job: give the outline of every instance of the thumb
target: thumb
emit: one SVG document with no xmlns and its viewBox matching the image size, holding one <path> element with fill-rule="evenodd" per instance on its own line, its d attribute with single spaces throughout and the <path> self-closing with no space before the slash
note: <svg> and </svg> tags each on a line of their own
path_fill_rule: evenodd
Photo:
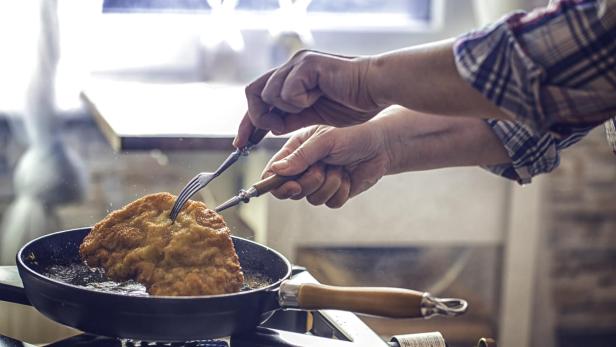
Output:
<svg viewBox="0 0 616 347">
<path fill-rule="evenodd" d="M 271 169 L 277 174 L 286 176 L 299 174 L 303 172 L 309 167 L 329 155 L 333 146 L 333 138 L 329 132 L 319 133 L 317 132 L 289 155 L 282 159 L 273 163 Z"/>
</svg>

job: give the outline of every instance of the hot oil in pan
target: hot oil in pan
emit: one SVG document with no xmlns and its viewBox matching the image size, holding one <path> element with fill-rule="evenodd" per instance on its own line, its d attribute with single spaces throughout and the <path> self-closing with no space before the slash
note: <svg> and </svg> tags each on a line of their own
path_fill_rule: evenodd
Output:
<svg viewBox="0 0 616 347">
<path fill-rule="evenodd" d="M 46 268 L 43 272 L 44 276 L 70 284 L 99 291 L 138 296 L 148 296 L 145 286 L 135 281 L 117 282 L 111 280 L 105 275 L 103 270 L 99 268 L 91 268 L 82 263 L 75 263 L 68 265 L 53 265 Z"/>
<path fill-rule="evenodd" d="M 145 287 L 141 283 L 131 280 L 123 282 L 117 282 L 110 280 L 101 268 L 91 268 L 82 263 L 73 263 L 69 265 L 53 265 L 46 268 L 42 273 L 45 276 L 59 281 L 93 290 L 118 294 L 137 296 L 149 296 Z M 272 283 L 271 279 L 259 273 L 244 270 L 244 284 L 240 291 L 255 289 L 266 286 Z"/>
</svg>

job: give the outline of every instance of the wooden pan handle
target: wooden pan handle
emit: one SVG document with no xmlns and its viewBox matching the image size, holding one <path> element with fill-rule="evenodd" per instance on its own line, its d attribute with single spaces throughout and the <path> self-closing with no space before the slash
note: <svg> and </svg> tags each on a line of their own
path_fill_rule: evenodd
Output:
<svg viewBox="0 0 616 347">
<path fill-rule="evenodd" d="M 339 287 L 317 284 L 302 284 L 299 288 L 297 299 L 297 303 L 300 308 L 307 309 L 334 309 L 343 310 L 366 314 L 395 318 L 415 318 L 424 316 L 421 309 L 424 293 L 408 289 L 375 287 L 371 288 L 353 287 Z"/>
<path fill-rule="evenodd" d="M 283 184 L 288 181 L 297 179 L 301 175 L 286 176 L 276 175 L 272 175 L 258 182 L 253 185 L 257 192 L 257 196 L 259 196 L 270 191 L 279 187 Z"/>
</svg>

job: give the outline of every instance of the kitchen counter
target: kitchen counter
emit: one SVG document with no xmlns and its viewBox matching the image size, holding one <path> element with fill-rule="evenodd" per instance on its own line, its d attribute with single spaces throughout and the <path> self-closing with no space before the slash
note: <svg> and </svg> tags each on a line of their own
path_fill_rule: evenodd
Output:
<svg viewBox="0 0 616 347">
<path fill-rule="evenodd" d="M 246 104 L 243 85 L 203 83 L 161 84 L 97 80 L 90 83 L 83 91 L 81 95 L 94 119 L 115 151 L 146 150 L 232 150 L 231 143 L 241 119 L 246 111 Z M 277 149 L 285 142 L 285 137 L 267 136 L 260 146 L 271 149 Z"/>
</svg>

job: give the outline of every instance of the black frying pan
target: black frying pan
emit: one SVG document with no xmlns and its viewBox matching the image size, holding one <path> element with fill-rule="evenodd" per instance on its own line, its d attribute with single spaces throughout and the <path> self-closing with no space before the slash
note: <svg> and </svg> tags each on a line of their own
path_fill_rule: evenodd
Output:
<svg viewBox="0 0 616 347">
<path fill-rule="evenodd" d="M 434 299 L 424 293 L 404 289 L 388 288 L 358 288 L 336 287 L 314 284 L 298 284 L 289 279 L 291 272 L 291 265 L 281 254 L 267 247 L 245 239 L 234 237 L 233 241 L 244 272 L 259 273 L 270 281 L 258 288 L 222 295 L 185 297 L 168 297 L 136 296 L 104 292 L 66 283 L 42 275 L 50 265 L 67 265 L 81 262 L 77 249 L 91 228 L 81 228 L 46 235 L 29 242 L 17 254 L 17 265 L 23 288 L 18 281 L 10 279 L 10 267 L 0 267 L 0 300 L 31 305 L 51 319 L 86 332 L 106 336 L 156 341 L 184 341 L 214 338 L 252 330 L 270 316 L 273 311 L 283 308 L 326 309 L 341 309 L 370 314 L 401 318 L 421 317 L 434 314 L 459 314 L 466 310 L 466 302 L 455 299 Z"/>
</svg>

